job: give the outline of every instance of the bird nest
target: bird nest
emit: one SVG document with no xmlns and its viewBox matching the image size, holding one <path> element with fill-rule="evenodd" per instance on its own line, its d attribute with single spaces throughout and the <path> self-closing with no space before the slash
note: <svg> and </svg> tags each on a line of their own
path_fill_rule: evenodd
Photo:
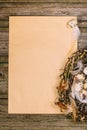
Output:
<svg viewBox="0 0 87 130">
<path fill-rule="evenodd" d="M 58 96 L 55 102 L 56 105 L 58 105 L 61 111 L 62 112 L 70 117 L 72 117 L 74 121 L 80 121 L 87 120 L 87 50 L 80 50 L 76 52 L 72 54 L 73 55 L 69 58 L 68 59 L 66 64 L 61 75 L 60 76 L 60 81 L 58 87 L 57 86 L 58 92 Z"/>
</svg>

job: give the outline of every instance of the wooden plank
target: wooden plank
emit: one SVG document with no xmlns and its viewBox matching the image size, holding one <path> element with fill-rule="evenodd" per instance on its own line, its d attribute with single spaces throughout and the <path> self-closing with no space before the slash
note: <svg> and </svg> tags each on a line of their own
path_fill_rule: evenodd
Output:
<svg viewBox="0 0 87 130">
<path fill-rule="evenodd" d="M 87 21 L 79 21 L 78 19 L 78 26 L 82 28 L 85 27 L 83 28 L 87 28 Z"/>
<path fill-rule="evenodd" d="M 74 8 L 72 7 L 77 8 L 81 7 L 82 8 L 87 7 L 87 1 L 86 3 L 82 2 L 84 3 L 68 3 L 70 2 L 66 3 L 63 3 L 63 5 L 60 1 L 59 3 L 55 2 L 49 2 L 51 3 L 46 2 L 42 3 L 43 2 L 34 2 L 36 3 L 29 2 L 31 3 L 23 2 L 19 3 L 15 2 L 16 3 L 10 2 L 11 3 L 7 2 L 9 3 L 5 2 L 3 3 L 2 1 L 0 4 L 1 9 L 2 8 L 9 8 L 9 7 L 13 8 L 17 7 L 21 8 L 22 7 L 26 7 L 24 6 L 28 7 L 34 5 L 32 6 L 37 6 L 37 8 L 39 4 L 39 6 L 43 6 L 46 5 L 44 6 L 48 5 L 48 9 L 49 7 L 54 5 L 55 7 L 57 5 L 59 7 L 65 7 L 67 11 L 67 7 L 68 7 L 72 8 L 70 7 Z M 77 7 L 77 5 L 78 5 L 78 6 Z"/>
<path fill-rule="evenodd" d="M 5 30 L 3 33 L 3 30 L 2 32 L 0 28 L 0 56 L 1 54 L 5 55 L 3 54 L 8 54 L 8 37 L 9 39 L 8 35 L 8 31 Z"/>
<path fill-rule="evenodd" d="M 3 113 L 7 113 L 8 112 L 8 108 L 6 107 L 8 107 L 8 103 L 7 99 L 0 99 L 0 115 Z M 1 120 L 0 121 L 0 126 L 1 124 Z M 1 119 L 1 116 L 0 118 Z"/>
<path fill-rule="evenodd" d="M 49 2 L 51 3 L 47 2 L 33 2 L 35 3 L 31 2 L 20 2 L 22 3 L 18 2 L 0 2 L 1 9 L 2 8 L 7 8 L 11 6 L 12 7 L 16 7 L 14 6 L 18 7 L 22 7 L 20 6 L 26 7 L 24 6 L 28 7 L 30 5 L 36 5 L 34 6 L 41 5 L 46 5 L 44 4 L 51 5 L 51 4 L 58 5 L 60 7 L 61 6 L 62 7 L 66 7 L 67 10 L 67 7 L 72 7 L 76 8 L 81 7 L 81 8 L 84 7 L 82 8 L 86 7 L 87 3 L 87 2 L 83 3 L 85 2 L 81 3 L 77 2 L 78 3 L 74 2 L 76 3 L 71 3 L 67 2 L 69 3 L 64 2 L 66 3 L 62 2 L 64 3 L 60 2 Z M 78 5 L 78 6 L 77 7 L 77 5 Z"/>
<path fill-rule="evenodd" d="M 7 93 L 8 95 L 8 56 L 7 55 L 3 55 L 3 57 L 1 54 L 0 59 L 0 99 L 7 98 L 8 98 Z"/>
<path fill-rule="evenodd" d="M 83 27 L 80 27 L 80 31 L 83 33 L 87 33 L 87 28 Z"/>
<path fill-rule="evenodd" d="M 68 130 L 66 129 L 73 130 L 87 130 L 87 127 L 73 127 L 75 128 L 71 127 L 57 127 L 59 126 L 55 127 L 51 127 L 51 129 L 49 124 L 47 127 L 39 127 L 41 126 L 37 127 L 37 126 L 33 128 L 33 125 L 32 127 L 28 126 L 30 127 L 26 126 L 28 127 L 23 126 L 25 127 L 21 127 L 13 126 L 15 127 L 10 127 L 10 125 L 7 126 L 1 127 L 0 126 L 0 130 L 11 130 L 9 129 L 14 130 L 20 130 L 18 129 L 23 130 L 37 130 L 38 127 L 38 130 Z"/>
<path fill-rule="evenodd" d="M 8 28 L 9 26 L 9 21 L 7 20 L 0 20 L 0 28 Z"/>
<path fill-rule="evenodd" d="M 1 99 L 0 102 L 0 128 L 3 127 L 7 127 L 8 129 L 10 125 L 10 128 L 18 128 L 20 129 L 25 127 L 30 129 L 32 128 L 36 130 L 41 129 L 41 130 L 43 129 L 50 128 L 48 129 L 53 128 L 57 128 L 57 130 L 61 127 L 62 128 L 78 128 L 82 127 L 80 128 L 83 130 L 82 128 L 85 128 L 83 127 L 87 128 L 87 123 L 85 122 L 80 122 L 74 123 L 72 119 L 64 115 L 58 114 L 8 114 L 8 100 L 6 99 Z"/>
<path fill-rule="evenodd" d="M 0 0 L 0 2 L 10 2 L 8 3 L 13 2 L 14 3 L 15 2 L 19 3 L 20 2 L 28 2 L 26 3 L 31 2 L 44 2 L 42 3 L 47 2 L 55 2 L 68 3 L 86 3 L 87 1 L 87 0 Z"/>
<path fill-rule="evenodd" d="M 8 21 L 9 16 L 26 16 L 30 15 L 34 16 L 39 15 L 45 16 L 44 15 L 48 16 L 52 15 L 50 16 L 66 16 L 66 15 L 70 16 L 72 15 L 77 16 L 84 19 L 84 16 L 87 21 L 87 4 L 75 4 L 77 5 L 73 4 L 75 5 L 71 4 L 66 4 L 52 3 L 48 4 L 50 3 L 42 3 L 32 4 L 34 3 L 26 4 L 27 3 L 19 4 L 15 4 L 13 3 L 9 4 L 3 3 L 5 4 L 0 4 L 0 10 L 1 16 L 0 14 L 0 19 L 5 19 L 5 20 L 7 19 Z"/>
<path fill-rule="evenodd" d="M 0 130 L 1 130 L 1 128 L 4 128 L 4 130 L 7 129 L 5 130 L 9 129 L 13 130 L 13 129 L 17 130 L 18 128 L 18 130 L 23 128 L 23 130 L 25 129 L 32 130 L 30 129 L 35 130 L 54 130 L 52 129 L 61 130 L 67 130 L 65 129 L 76 130 L 76 129 L 80 130 L 81 127 L 82 130 L 86 130 L 87 128 L 87 123 L 85 122 L 79 122 L 75 123 L 70 119 L 64 116 L 65 115 L 51 114 L 39 114 L 41 115 L 37 114 L 7 114 L 7 104 L 8 106 L 7 100 L 4 99 L 4 101 L 3 99 L 1 103 L 0 101 L 1 106 L 0 110 Z"/>
<path fill-rule="evenodd" d="M 8 39 L 8 32 L 6 32 L 6 30 L 3 32 L 2 33 L 0 29 L 0 42 L 3 41 L 1 42 L 5 41 L 5 43 Z"/>
</svg>

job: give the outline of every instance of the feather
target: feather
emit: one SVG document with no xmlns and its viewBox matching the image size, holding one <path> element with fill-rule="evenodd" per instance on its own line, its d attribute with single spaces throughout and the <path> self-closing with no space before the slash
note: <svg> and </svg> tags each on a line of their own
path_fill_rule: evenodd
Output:
<svg viewBox="0 0 87 130">
<path fill-rule="evenodd" d="M 67 110 L 67 105 L 66 105 L 61 102 L 56 102 L 55 104 L 59 106 L 61 110 L 62 113 L 62 110 Z"/>
<path fill-rule="evenodd" d="M 80 35 L 80 31 L 78 27 L 79 26 L 75 26 L 72 30 L 74 40 L 77 41 L 78 40 Z"/>
<path fill-rule="evenodd" d="M 70 99 L 72 110 L 73 116 L 73 120 L 76 121 L 78 109 L 77 110 L 77 106 L 73 98 L 71 96 Z"/>
<path fill-rule="evenodd" d="M 82 72 L 83 66 L 82 61 L 81 60 L 77 62 L 77 66 L 74 68 L 75 70 L 69 72 L 73 75 L 77 75 L 81 70 Z"/>
</svg>

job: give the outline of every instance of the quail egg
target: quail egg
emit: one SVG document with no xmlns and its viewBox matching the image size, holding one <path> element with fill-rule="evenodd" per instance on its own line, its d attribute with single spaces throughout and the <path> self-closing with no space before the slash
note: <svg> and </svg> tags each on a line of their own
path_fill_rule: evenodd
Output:
<svg viewBox="0 0 87 130">
<path fill-rule="evenodd" d="M 85 67 L 83 71 L 84 74 L 87 75 L 87 67 Z"/>
<path fill-rule="evenodd" d="M 83 99 L 84 100 L 86 104 L 87 100 L 87 91 L 83 89 L 82 89 L 80 93 L 80 97 L 81 97 L 83 103 Z"/>
<path fill-rule="evenodd" d="M 81 82 L 77 83 L 76 83 L 74 87 L 75 91 L 80 91 L 83 87 L 83 83 Z"/>
<path fill-rule="evenodd" d="M 74 77 L 77 78 L 80 82 L 84 80 L 85 78 L 83 74 L 78 74 Z"/>
<path fill-rule="evenodd" d="M 83 84 L 84 89 L 87 89 L 87 82 L 85 84 L 84 82 L 84 86 Z"/>
</svg>

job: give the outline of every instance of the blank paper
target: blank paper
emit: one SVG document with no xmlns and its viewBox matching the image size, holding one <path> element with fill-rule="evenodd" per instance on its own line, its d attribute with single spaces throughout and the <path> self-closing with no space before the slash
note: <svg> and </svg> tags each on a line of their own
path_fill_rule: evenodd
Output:
<svg viewBox="0 0 87 130">
<path fill-rule="evenodd" d="M 58 75 L 59 75 L 61 70 L 62 70 L 68 56 L 77 49 L 77 42 L 73 43 L 73 38 L 72 29 L 67 28 L 66 24 L 69 20 L 73 18 L 77 20 L 77 18 L 72 16 L 61 17 L 55 16 L 10 16 L 9 19 L 9 76 L 8 105 L 8 112 L 11 113 L 16 113 L 33 114 L 38 113 L 36 114 L 51 113 L 60 113 L 59 109 L 54 103 L 57 93 L 56 87 L 58 80 Z"/>
</svg>

